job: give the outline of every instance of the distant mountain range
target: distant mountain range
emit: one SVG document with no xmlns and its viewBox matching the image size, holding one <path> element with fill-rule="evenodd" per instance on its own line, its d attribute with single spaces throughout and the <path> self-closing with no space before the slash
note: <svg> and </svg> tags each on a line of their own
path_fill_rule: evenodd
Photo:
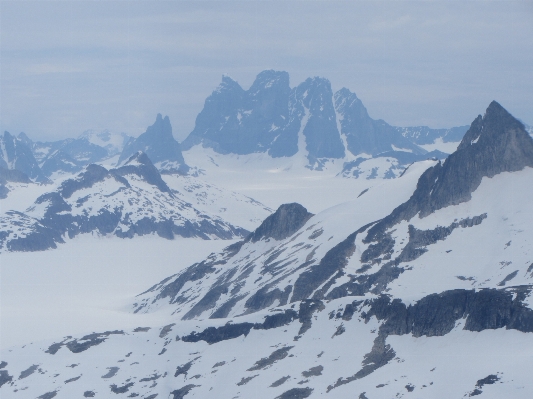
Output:
<svg viewBox="0 0 533 399">
<path fill-rule="evenodd" d="M 421 155 L 428 152 L 418 145 L 429 144 L 440 138 L 446 141 L 460 141 L 469 126 L 446 129 L 431 129 L 427 127 L 400 128 L 389 125 L 384 120 L 372 120 L 360 99 L 346 87 L 333 94 L 330 82 L 326 79 L 317 77 L 308 79 L 294 88 L 290 89 L 288 73 L 269 70 L 261 72 L 248 90 L 244 90 L 236 81 L 224 75 L 221 85 L 206 99 L 203 109 L 197 117 L 195 128 L 182 143 L 182 149 L 186 151 L 197 145 L 211 148 L 218 153 L 247 154 L 266 151 L 271 157 L 290 157 L 301 151 L 306 153 L 310 167 L 317 169 L 328 159 L 342 159 L 349 153 L 355 156 L 362 154 L 375 156 L 385 152 L 400 151 Z"/>
<path fill-rule="evenodd" d="M 330 82 L 326 78 L 311 77 L 292 89 L 289 84 L 289 73 L 267 70 L 259 74 L 250 88 L 246 90 L 228 76 L 223 76 L 221 83 L 206 100 L 203 108 L 197 117 L 194 129 L 181 144 L 174 139 L 169 118 L 158 115 L 154 124 L 136 139 L 124 133 L 88 130 L 75 139 L 67 139 L 51 142 L 33 142 L 24 132 L 15 137 L 6 132 L 1 138 L 0 167 L 25 173 L 32 181 L 45 182 L 56 174 L 77 173 L 90 163 L 100 162 L 118 156 L 118 164 L 125 162 L 134 152 L 141 151 L 147 154 L 157 168 L 164 173 L 187 174 L 190 169 L 182 153 L 200 145 L 221 154 L 243 154 L 265 153 L 275 158 L 291 157 L 299 153 L 305 155 L 310 169 L 321 170 L 329 160 L 343 160 L 353 162 L 359 155 L 364 158 L 388 156 L 394 158 L 397 166 L 407 159 L 446 156 L 441 153 L 428 154 L 421 146 L 439 141 L 458 143 L 469 126 L 464 126 L 447 129 L 432 129 L 428 127 L 394 127 L 382 120 L 373 120 L 356 94 L 345 88 L 333 93 Z M 361 168 L 352 170 L 348 170 L 343 176 L 355 177 L 362 173 Z M 397 176 L 396 169 L 390 167 L 385 173 L 392 177 Z M 405 152 L 413 155 L 406 158 Z"/>
</svg>

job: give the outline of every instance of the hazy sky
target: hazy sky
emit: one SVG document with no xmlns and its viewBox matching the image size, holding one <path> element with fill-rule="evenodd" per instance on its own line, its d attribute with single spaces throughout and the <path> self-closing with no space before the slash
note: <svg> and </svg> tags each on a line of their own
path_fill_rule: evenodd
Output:
<svg viewBox="0 0 533 399">
<path fill-rule="evenodd" d="M 75 137 L 88 128 L 105 128 L 137 135 L 153 122 L 158 112 L 170 117 L 175 137 L 181 141 L 190 132 L 206 98 L 219 84 L 222 74 L 228 74 L 247 89 L 257 74 L 265 68 L 289 71 L 293 87 L 312 75 L 329 78 L 334 91 L 346 86 L 361 98 L 371 116 L 399 126 L 422 125 L 445 127 L 468 124 L 495 99 L 517 117 L 528 123 L 533 123 L 533 2 L 357 2 L 273 1 L 161 2 L 121 1 L 11 2 L 0 0 L 0 128 L 15 133 L 23 131 L 36 140 Z"/>
</svg>

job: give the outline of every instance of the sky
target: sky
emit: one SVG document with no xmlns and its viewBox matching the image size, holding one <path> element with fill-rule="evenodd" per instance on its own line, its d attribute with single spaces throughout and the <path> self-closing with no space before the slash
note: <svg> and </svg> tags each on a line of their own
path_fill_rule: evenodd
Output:
<svg viewBox="0 0 533 399">
<path fill-rule="evenodd" d="M 533 124 L 533 2 L 469 2 L 447 1 L 424 2 L 292 1 L 199 1 L 195 2 L 129 1 L 0 1 L 0 129 L 16 134 L 23 131 L 34 140 L 54 140 L 77 136 L 87 129 L 107 129 L 137 136 L 155 121 L 157 113 L 170 116 L 175 138 L 181 141 L 193 130 L 196 117 L 205 100 L 220 82 L 223 74 L 229 75 L 247 89 L 260 71 L 268 69 L 289 71 L 292 88 L 312 76 L 328 77 L 334 91 L 346 87 L 357 94 L 366 106 L 371 117 L 399 126 L 425 125 L 436 128 L 470 124 L 494 99 L 527 124 Z"/>
</svg>

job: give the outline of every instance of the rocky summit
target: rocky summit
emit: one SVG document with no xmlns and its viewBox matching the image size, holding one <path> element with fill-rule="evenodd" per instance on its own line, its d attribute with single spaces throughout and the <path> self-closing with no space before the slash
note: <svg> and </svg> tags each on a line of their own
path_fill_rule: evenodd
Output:
<svg viewBox="0 0 533 399">
<path fill-rule="evenodd" d="M 198 144 L 222 154 L 238 154 L 267 153 L 272 157 L 291 157 L 300 152 L 306 155 L 310 168 L 321 170 L 325 160 L 344 159 L 348 154 L 374 156 L 388 152 L 397 152 L 421 156 L 428 152 L 417 144 L 430 144 L 439 139 L 449 142 L 460 141 L 467 127 L 447 129 L 431 129 L 427 127 L 402 128 L 391 126 L 384 121 L 372 119 L 360 99 L 345 87 L 334 93 L 328 79 L 317 77 L 309 78 L 295 87 L 289 87 L 289 73 L 269 70 L 260 73 L 250 88 L 246 90 L 228 76 L 224 76 L 220 85 L 206 100 L 203 109 L 198 115 L 194 129 L 181 145 L 186 152 Z"/>
<path fill-rule="evenodd" d="M 185 174 L 188 170 L 188 166 L 186 165 L 182 154 L 180 145 L 174 138 L 172 134 L 172 129 L 168 115 L 164 119 L 161 114 L 158 114 L 153 125 L 149 126 L 145 132 L 135 139 L 131 139 L 124 147 L 118 161 L 118 166 L 127 160 L 134 154 L 140 151 L 145 153 L 156 166 L 160 170 L 164 170 L 168 172 L 176 172 Z"/>
</svg>

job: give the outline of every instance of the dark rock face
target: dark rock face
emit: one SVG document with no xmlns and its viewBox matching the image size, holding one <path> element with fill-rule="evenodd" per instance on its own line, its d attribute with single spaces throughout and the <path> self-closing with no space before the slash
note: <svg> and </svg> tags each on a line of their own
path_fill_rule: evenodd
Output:
<svg viewBox="0 0 533 399">
<path fill-rule="evenodd" d="M 65 344 L 70 351 L 74 353 L 79 353 L 84 351 L 103 342 L 111 335 L 117 334 L 121 335 L 125 333 L 122 331 L 107 331 L 103 333 L 95 333 L 87 335 L 83 337 L 79 340 L 73 340 Z"/>
<path fill-rule="evenodd" d="M 409 220 L 418 213 L 421 218 L 439 209 L 452 205 L 456 205 L 470 200 L 472 192 L 476 190 L 483 177 L 492 177 L 503 172 L 510 172 L 522 170 L 526 166 L 533 167 L 533 140 L 525 130 L 523 124 L 516 119 L 497 103 L 493 101 L 488 107 L 484 117 L 478 116 L 464 137 L 456 152 L 450 155 L 443 164 L 439 163 L 425 171 L 419 179 L 416 190 L 408 201 L 396 208 L 393 212 L 370 229 L 364 241 L 369 242 L 375 241 L 382 236 L 385 230 L 403 220 Z"/>
<path fill-rule="evenodd" d="M 312 319 L 313 313 L 322 311 L 325 307 L 323 303 L 319 300 L 304 300 L 300 302 L 299 312 L 298 314 L 300 323 L 302 323 L 301 327 L 298 334 L 301 335 L 310 329 L 312 325 Z"/>
<path fill-rule="evenodd" d="M 189 393 L 192 388 L 193 388 L 197 386 L 193 384 L 189 384 L 179 389 L 170 392 L 170 395 L 174 395 L 172 399 L 182 399 Z"/>
<path fill-rule="evenodd" d="M 215 272 L 214 266 L 217 264 L 209 260 L 197 263 L 188 268 L 178 276 L 171 283 L 167 284 L 157 297 L 159 299 L 170 297 L 170 303 L 181 303 L 182 299 L 185 301 L 185 299 L 178 297 L 178 295 L 185 284 L 189 281 L 197 281 L 201 279 L 206 275 Z M 162 286 L 169 280 L 170 280 L 175 276 L 171 276 L 145 292 L 153 291 L 158 286 Z"/>
<path fill-rule="evenodd" d="M 270 385 L 270 387 L 277 387 L 281 385 L 287 381 L 289 378 L 290 380 L 290 376 L 285 376 L 277 380 Z"/>
<path fill-rule="evenodd" d="M 92 164 L 87 167 L 85 171 L 79 174 L 77 178 L 73 179 L 69 179 L 63 182 L 59 188 L 59 194 L 64 198 L 70 198 L 74 192 L 86 188 L 91 188 L 95 183 L 102 182 L 106 178 L 110 176 L 107 169 L 98 165 Z"/>
<path fill-rule="evenodd" d="M 26 378 L 31 375 L 37 370 L 39 366 L 37 365 L 32 365 L 27 369 L 22 371 L 19 376 L 18 378 L 19 380 L 22 379 Z"/>
<path fill-rule="evenodd" d="M 7 370 L 0 370 L 0 387 L 4 386 L 3 385 L 12 381 L 13 377 L 10 375 L 9 374 Z"/>
<path fill-rule="evenodd" d="M 191 333 L 190 335 L 182 337 L 183 342 L 197 342 L 202 340 L 210 344 L 216 343 L 225 340 L 236 338 L 242 335 L 247 336 L 254 325 L 251 323 L 242 323 L 238 324 L 228 324 L 224 326 L 216 328 L 214 327 L 209 327 L 200 333 Z"/>
<path fill-rule="evenodd" d="M 211 148 L 220 153 L 248 154 L 258 152 L 266 152 L 273 157 L 289 157 L 298 153 L 298 136 L 301 131 L 305 141 L 305 149 L 308 153 L 309 168 L 321 170 L 325 160 L 343 158 L 347 149 L 356 155 L 364 152 L 375 155 L 393 150 L 393 145 L 419 155 L 427 152 L 408 139 L 397 129 L 384 122 L 371 119 L 361 101 L 347 89 L 343 89 L 333 95 L 330 82 L 326 79 L 317 77 L 309 78 L 291 90 L 289 86 L 289 77 L 288 73 L 269 70 L 260 73 L 249 90 L 243 90 L 240 85 L 229 77 L 224 76 L 220 85 L 206 100 L 203 109 L 197 118 L 195 128 L 182 144 L 183 149 L 187 150 L 198 144 Z M 347 137 L 348 148 L 344 147 L 341 134 Z M 340 117 L 341 133 L 338 129 L 337 112 Z"/>
<path fill-rule="evenodd" d="M 12 170 L 14 169 L 22 172 L 35 182 L 48 182 L 48 180 L 40 168 L 34 156 L 30 147 L 23 141 L 13 136 L 6 131 L 3 136 L 0 136 L 0 144 L 3 149 L 0 153 L 0 167 Z"/>
<path fill-rule="evenodd" d="M 307 109 L 307 122 L 303 130 L 303 134 L 306 139 L 306 149 L 309 153 L 310 159 L 329 158 L 343 158 L 345 154 L 344 147 L 337 128 L 336 115 L 332 100 L 333 96 L 330 83 L 327 79 L 314 77 L 316 78 L 309 78 L 295 89 L 295 95 L 299 103 Z"/>
<path fill-rule="evenodd" d="M 135 383 L 131 382 L 119 387 L 115 384 L 110 385 L 111 392 L 115 393 L 116 394 L 120 394 L 128 392 L 129 390 L 134 384 Z"/>
<path fill-rule="evenodd" d="M 263 323 L 247 323 L 229 324 L 219 327 L 209 327 L 199 333 L 194 332 L 181 338 L 185 342 L 197 342 L 202 340 L 210 344 L 212 344 L 226 340 L 236 338 L 242 335 L 247 336 L 252 329 L 261 330 L 266 330 L 281 327 L 289 324 L 298 318 L 298 313 L 290 309 L 284 311 L 286 312 L 266 316 Z M 309 314 L 309 325 L 310 323 L 310 316 Z"/>
<path fill-rule="evenodd" d="M 322 372 L 324 368 L 322 365 L 320 365 L 318 366 L 312 367 L 308 370 L 301 373 L 303 377 L 307 377 L 318 376 L 322 375 Z"/>
<path fill-rule="evenodd" d="M 176 377 L 180 375 L 184 375 L 187 376 L 188 372 L 192 366 L 194 362 L 194 360 L 192 360 L 180 366 L 177 366 L 176 371 L 174 375 L 174 377 Z"/>
<path fill-rule="evenodd" d="M 161 114 L 158 114 L 155 123 L 136 139 L 131 140 L 124 148 L 120 156 L 118 163 L 119 165 L 140 151 L 146 153 L 152 162 L 161 165 L 160 168 L 173 172 L 186 173 L 189 169 L 184 160 L 181 150 L 181 146 L 174 138 L 172 134 L 172 129 L 168 115 L 164 119 Z"/>
<path fill-rule="evenodd" d="M 308 387 L 304 388 L 294 388 L 287 391 L 283 393 L 279 396 L 274 399 L 304 399 L 310 396 L 313 391 L 313 389 Z"/>
<path fill-rule="evenodd" d="M 258 324 L 254 325 L 254 329 L 261 329 L 266 330 L 283 326 L 290 324 L 293 321 L 298 318 L 298 313 L 291 309 L 284 310 L 284 312 L 266 316 L 264 321 L 262 324 Z"/>
<path fill-rule="evenodd" d="M 476 387 L 481 388 L 485 385 L 489 385 L 494 384 L 501 379 L 496 375 L 492 374 L 488 376 L 477 381 L 476 386 Z"/>
<path fill-rule="evenodd" d="M 51 399 L 57 396 L 57 391 L 52 391 L 50 392 L 45 393 L 41 395 L 36 399 Z"/>
<path fill-rule="evenodd" d="M 198 143 L 211 148 L 220 153 L 247 154 L 257 152 L 267 152 L 273 157 L 281 157 L 292 156 L 298 152 L 298 133 L 301 129 L 303 120 L 308 121 L 303 130 L 310 162 L 314 163 L 318 158 L 343 158 L 344 148 L 337 128 L 335 111 L 333 106 L 331 86 L 328 80 L 320 78 L 310 78 L 291 91 L 289 84 L 289 75 L 285 72 L 270 71 L 261 72 L 249 90 L 245 91 L 234 81 L 224 76 L 222 83 L 205 102 L 204 108 L 197 118 L 195 128 L 182 144 L 185 151 Z"/>
<path fill-rule="evenodd" d="M 14 169 L 11 170 L 3 167 L 0 167 L 0 184 L 4 184 L 8 182 L 29 183 L 32 181 L 29 178 L 24 172 Z"/>
<path fill-rule="evenodd" d="M 380 332 L 385 335 L 398 335 L 411 334 L 416 337 L 425 336 L 442 336 L 450 332 L 455 326 L 456 321 L 465 318 L 464 330 L 479 331 L 502 328 L 513 329 L 525 332 L 533 332 L 533 311 L 523 303 L 529 291 L 529 287 L 516 287 L 511 289 L 484 289 L 479 291 L 458 289 L 437 294 L 432 294 L 422 299 L 415 304 L 407 307 L 398 299 L 391 300 L 387 296 L 383 295 L 370 303 L 370 310 L 363 315 L 366 321 L 373 316 L 384 321 L 380 328 Z"/>
<path fill-rule="evenodd" d="M 259 360 L 250 368 L 246 371 L 255 371 L 263 369 L 273 364 L 278 361 L 282 360 L 287 357 L 288 353 L 294 346 L 287 346 L 276 350 L 270 354 L 267 358 L 263 358 Z"/>
<path fill-rule="evenodd" d="M 370 352 L 366 354 L 362 363 L 362 368 L 355 374 L 346 378 L 340 378 L 332 385 L 328 386 L 327 391 L 328 392 L 335 388 L 363 378 L 374 372 L 376 370 L 384 366 L 396 356 L 396 354 L 392 347 L 386 343 L 386 336 L 380 333 L 376 339 Z"/>
<path fill-rule="evenodd" d="M 289 119 L 289 108 L 288 103 L 291 90 L 289 86 L 289 75 L 285 72 L 280 72 L 269 70 L 260 73 L 248 91 L 244 91 L 238 83 L 225 75 L 220 85 L 206 100 L 203 109 L 197 118 L 195 128 L 182 144 L 185 151 L 193 146 L 200 143 L 205 147 L 209 147 L 220 153 L 246 154 L 267 151 L 275 139 L 280 136 L 284 136 L 283 129 Z M 297 147 L 288 149 L 292 156 L 297 151 Z"/>
<path fill-rule="evenodd" d="M 366 109 L 359 98 L 347 89 L 344 88 L 335 93 L 335 107 L 340 116 L 341 133 L 346 136 L 348 150 L 355 155 L 363 153 L 375 155 L 393 150 L 393 145 L 398 148 L 403 148 L 417 155 L 421 155 L 426 153 L 426 151 L 414 144 L 397 131 L 397 128 L 391 126 L 381 120 L 374 120 L 370 118 Z"/>
<path fill-rule="evenodd" d="M 487 213 L 471 218 L 462 219 L 458 222 L 454 222 L 449 226 L 445 227 L 439 226 L 431 230 L 418 230 L 413 225 L 409 225 L 408 229 L 409 237 L 409 241 L 395 261 L 398 264 L 402 262 L 408 262 L 416 259 L 426 252 L 427 252 L 426 246 L 433 244 L 441 240 L 443 240 L 453 232 L 453 230 L 459 227 L 472 227 L 480 224 L 487 217 Z"/>
<path fill-rule="evenodd" d="M 262 239 L 272 238 L 276 240 L 281 240 L 289 237 L 301 228 L 313 215 L 307 211 L 307 209 L 296 203 L 295 203 L 281 205 L 276 211 L 276 212 L 266 218 L 262 223 L 251 235 L 247 237 L 246 241 L 256 242 Z"/>
</svg>

